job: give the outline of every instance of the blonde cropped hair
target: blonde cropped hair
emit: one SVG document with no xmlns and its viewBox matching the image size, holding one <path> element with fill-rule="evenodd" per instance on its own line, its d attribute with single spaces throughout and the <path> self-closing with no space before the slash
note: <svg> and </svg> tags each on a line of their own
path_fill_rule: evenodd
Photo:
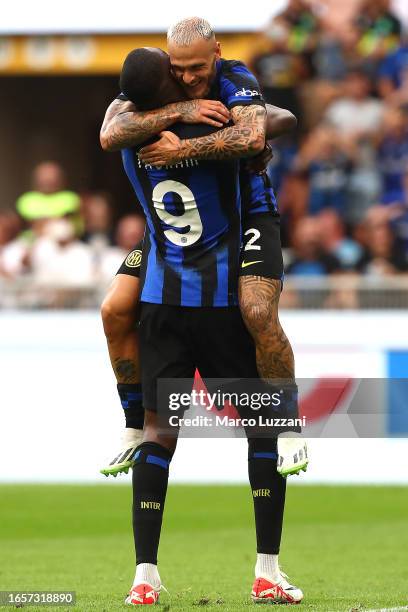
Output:
<svg viewBox="0 0 408 612">
<path fill-rule="evenodd" d="M 180 20 L 169 28 L 167 34 L 167 39 L 168 43 L 172 43 L 178 46 L 188 46 L 195 40 L 200 38 L 205 40 L 209 40 L 214 37 L 214 32 L 209 22 L 202 18 L 196 17 L 191 17 Z"/>
</svg>

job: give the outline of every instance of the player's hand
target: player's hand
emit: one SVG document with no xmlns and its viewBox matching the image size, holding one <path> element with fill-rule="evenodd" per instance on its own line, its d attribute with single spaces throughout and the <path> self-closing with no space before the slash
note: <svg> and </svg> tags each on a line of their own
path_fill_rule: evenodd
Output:
<svg viewBox="0 0 408 612">
<path fill-rule="evenodd" d="M 173 165 L 180 161 L 181 157 L 182 144 L 180 139 L 173 133 L 169 131 L 164 131 L 159 134 L 159 140 L 152 144 L 142 148 L 139 152 L 139 159 L 145 164 L 160 167 L 167 165 Z"/>
<path fill-rule="evenodd" d="M 191 100 L 179 103 L 177 103 L 177 108 L 181 115 L 181 122 L 191 124 L 203 123 L 219 128 L 224 126 L 230 121 L 231 117 L 229 110 L 219 101 L 215 100 L 198 99 L 196 100 Z"/>
<path fill-rule="evenodd" d="M 249 159 L 246 163 L 246 169 L 253 173 L 258 174 L 263 174 L 266 170 L 268 163 L 272 159 L 273 155 L 272 147 L 268 144 L 266 144 L 264 150 L 259 154 Z"/>
</svg>

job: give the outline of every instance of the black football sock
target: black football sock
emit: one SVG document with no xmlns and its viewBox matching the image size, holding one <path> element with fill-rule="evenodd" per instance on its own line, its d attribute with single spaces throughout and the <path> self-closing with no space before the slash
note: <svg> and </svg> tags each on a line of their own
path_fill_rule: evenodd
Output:
<svg viewBox="0 0 408 612">
<path fill-rule="evenodd" d="M 142 402 L 142 391 L 140 383 L 133 384 L 117 383 L 117 389 L 125 416 L 126 424 L 126 428 L 143 429 L 144 419 L 144 410 Z"/>
<path fill-rule="evenodd" d="M 137 564 L 144 563 L 157 564 L 157 557 L 163 514 L 168 482 L 169 466 L 173 453 L 157 443 L 144 442 L 137 449 L 134 457 L 135 463 L 133 469 L 133 529 Z"/>
<path fill-rule="evenodd" d="M 277 461 L 276 439 L 248 439 L 248 465 L 249 479 L 252 491 L 255 519 L 257 543 L 257 553 L 278 555 L 279 551 L 281 538 L 286 490 L 286 480 L 276 471 Z"/>
</svg>

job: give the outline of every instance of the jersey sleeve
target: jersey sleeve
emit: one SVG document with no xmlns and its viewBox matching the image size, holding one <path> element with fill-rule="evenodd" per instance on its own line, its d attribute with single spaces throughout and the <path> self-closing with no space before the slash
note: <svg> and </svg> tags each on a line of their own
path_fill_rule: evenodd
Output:
<svg viewBox="0 0 408 612">
<path fill-rule="evenodd" d="M 244 216 L 249 212 L 251 205 L 251 198 L 250 179 L 248 170 L 245 167 L 245 162 L 241 160 L 239 168 L 239 177 L 241 200 L 241 204 L 242 216 Z"/>
<path fill-rule="evenodd" d="M 236 61 L 227 61 L 225 59 L 220 75 L 220 97 L 225 106 L 230 109 L 235 106 L 258 105 L 265 107 L 265 102 L 262 95 L 260 87 L 256 78 L 242 62 Z"/>
</svg>

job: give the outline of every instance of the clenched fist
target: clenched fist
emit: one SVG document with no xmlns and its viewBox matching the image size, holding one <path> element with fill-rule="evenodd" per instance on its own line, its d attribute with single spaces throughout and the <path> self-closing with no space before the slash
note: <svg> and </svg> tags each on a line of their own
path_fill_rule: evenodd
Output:
<svg viewBox="0 0 408 612">
<path fill-rule="evenodd" d="M 148 165 L 159 167 L 167 165 L 173 165 L 180 161 L 181 157 L 181 140 L 173 133 L 169 131 L 164 131 L 160 133 L 158 141 L 150 145 L 143 147 L 139 152 L 139 157 L 142 162 Z"/>
</svg>

